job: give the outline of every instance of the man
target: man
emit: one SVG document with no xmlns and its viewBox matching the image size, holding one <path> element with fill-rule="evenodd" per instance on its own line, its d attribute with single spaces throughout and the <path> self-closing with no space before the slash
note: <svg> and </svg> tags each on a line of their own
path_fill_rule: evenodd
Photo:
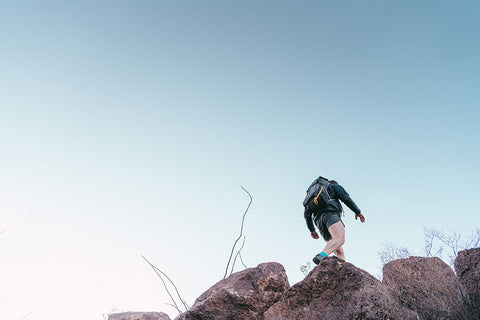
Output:
<svg viewBox="0 0 480 320">
<path fill-rule="evenodd" d="M 365 219 L 360 210 L 343 187 L 334 180 L 329 180 L 320 176 L 312 184 L 307 192 L 307 197 L 304 202 L 305 209 L 304 216 L 307 226 L 311 233 L 311 237 L 319 240 L 319 236 L 315 230 L 314 222 L 323 237 L 327 243 L 326 247 L 318 254 L 313 258 L 313 262 L 317 265 L 325 258 L 333 252 L 339 259 L 345 260 L 344 252 L 342 246 L 345 241 L 345 226 L 340 216 L 343 211 L 340 200 L 346 204 L 355 214 L 355 219 L 360 218 L 361 223 L 365 223 Z M 312 197 L 316 194 L 310 195 L 309 192 L 314 186 L 322 186 L 316 197 Z M 324 192 L 324 198 L 328 199 L 321 203 L 318 202 L 318 198 L 321 192 Z"/>
</svg>

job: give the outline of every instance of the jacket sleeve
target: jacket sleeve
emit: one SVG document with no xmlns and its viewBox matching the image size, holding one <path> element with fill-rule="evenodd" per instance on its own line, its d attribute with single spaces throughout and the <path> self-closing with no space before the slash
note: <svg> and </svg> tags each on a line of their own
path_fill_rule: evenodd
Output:
<svg viewBox="0 0 480 320">
<path fill-rule="evenodd" d="M 305 221 L 306 219 L 307 226 L 310 231 L 311 232 L 315 231 L 315 227 L 313 223 L 312 216 L 312 212 L 308 212 L 310 211 L 306 209 L 308 208 L 305 208 L 304 215 Z"/>
<path fill-rule="evenodd" d="M 341 185 L 335 184 L 331 186 L 335 187 L 334 188 L 336 197 L 346 204 L 355 214 L 357 214 L 361 213 L 361 211 L 351 198 L 344 188 Z"/>
</svg>

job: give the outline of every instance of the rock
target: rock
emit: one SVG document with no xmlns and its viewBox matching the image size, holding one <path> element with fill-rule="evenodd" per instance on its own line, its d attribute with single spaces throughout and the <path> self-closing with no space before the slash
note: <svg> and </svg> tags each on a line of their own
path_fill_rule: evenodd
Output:
<svg viewBox="0 0 480 320">
<path fill-rule="evenodd" d="M 108 320 L 170 320 L 169 316 L 167 314 L 160 312 L 126 312 L 122 313 L 111 314 L 108 316 Z"/>
<path fill-rule="evenodd" d="M 279 263 L 272 262 L 261 264 L 254 268 L 250 268 L 236 273 L 227 278 L 220 281 L 201 295 L 195 302 L 193 306 L 186 312 L 178 316 L 175 320 L 230 320 L 234 319 L 249 320 L 257 320 L 263 318 L 263 313 L 272 305 L 280 299 L 282 295 L 289 287 L 288 281 L 285 270 Z"/>
<path fill-rule="evenodd" d="M 387 263 L 383 268 L 383 281 L 390 291 L 396 297 L 400 304 L 412 310 L 416 311 L 421 319 L 462 319 L 465 310 L 462 310 L 463 300 L 459 281 L 450 267 L 440 259 L 435 257 L 430 258 L 416 257 L 411 257 L 407 259 L 400 259 Z"/>
<path fill-rule="evenodd" d="M 330 257 L 325 259 L 309 273 L 304 280 L 292 286 L 277 303 L 267 310 L 264 316 L 264 320 L 331 320 L 358 319 L 384 319 L 397 320 L 417 319 L 416 313 L 400 306 L 398 302 L 392 297 L 386 287 L 378 280 L 365 271 L 335 257 Z"/>
<path fill-rule="evenodd" d="M 460 251 L 454 263 L 456 273 L 459 278 L 461 283 L 465 289 L 468 296 L 471 304 L 472 312 L 480 319 L 480 248 L 474 248 L 476 249 L 471 249 Z"/>
</svg>

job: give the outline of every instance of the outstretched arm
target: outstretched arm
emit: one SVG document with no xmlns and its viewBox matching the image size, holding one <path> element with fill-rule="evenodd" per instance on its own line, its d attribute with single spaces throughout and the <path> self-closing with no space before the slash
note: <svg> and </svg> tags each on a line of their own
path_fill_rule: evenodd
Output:
<svg viewBox="0 0 480 320">
<path fill-rule="evenodd" d="M 357 215 L 361 213 L 361 211 L 351 198 L 344 188 L 340 185 L 336 184 L 332 185 L 335 191 L 336 196 L 343 202 Z"/>
</svg>

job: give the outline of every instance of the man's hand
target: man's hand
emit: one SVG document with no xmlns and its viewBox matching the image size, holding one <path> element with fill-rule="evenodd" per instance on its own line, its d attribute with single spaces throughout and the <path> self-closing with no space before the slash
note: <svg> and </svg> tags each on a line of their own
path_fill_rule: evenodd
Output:
<svg viewBox="0 0 480 320">
<path fill-rule="evenodd" d="M 319 236 L 316 231 L 312 231 L 311 233 L 311 237 L 315 239 L 319 239 Z"/>
<path fill-rule="evenodd" d="M 360 220 L 363 224 L 365 222 L 365 218 L 360 212 L 359 214 L 355 214 L 355 219 L 358 220 L 356 219 L 360 218 Z"/>
</svg>

